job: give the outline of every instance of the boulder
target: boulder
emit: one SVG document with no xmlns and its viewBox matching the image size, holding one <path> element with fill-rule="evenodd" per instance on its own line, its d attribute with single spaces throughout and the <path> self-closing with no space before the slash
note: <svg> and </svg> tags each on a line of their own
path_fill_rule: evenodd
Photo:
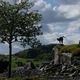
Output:
<svg viewBox="0 0 80 80">
<path fill-rule="evenodd" d="M 33 62 L 29 62 L 24 65 L 24 69 L 29 70 L 36 69 L 35 64 L 34 66 Z"/>
</svg>

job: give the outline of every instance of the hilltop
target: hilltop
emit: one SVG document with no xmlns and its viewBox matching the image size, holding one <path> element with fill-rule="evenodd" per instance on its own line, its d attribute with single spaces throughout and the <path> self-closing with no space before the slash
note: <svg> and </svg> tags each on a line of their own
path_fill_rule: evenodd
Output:
<svg viewBox="0 0 80 80">
<path fill-rule="evenodd" d="M 80 49 L 80 45 L 77 44 L 67 45 L 60 46 L 57 44 L 51 44 L 47 45 L 43 45 L 37 48 L 24 50 L 25 51 L 21 51 L 13 55 L 20 58 L 26 58 L 39 59 L 46 59 L 47 60 L 51 58 L 51 56 L 52 48 L 56 46 L 59 46 L 60 49 L 61 54 L 62 53 L 64 52 L 68 53 L 66 52 L 75 53 L 77 49 Z"/>
<path fill-rule="evenodd" d="M 13 55 L 20 58 L 30 58 L 35 59 L 36 58 L 40 59 L 41 58 L 42 59 L 48 57 L 50 57 L 51 53 L 53 47 L 57 45 L 58 44 L 51 44 L 47 45 L 43 45 L 39 47 L 31 49 L 24 50 L 19 52 Z"/>
</svg>

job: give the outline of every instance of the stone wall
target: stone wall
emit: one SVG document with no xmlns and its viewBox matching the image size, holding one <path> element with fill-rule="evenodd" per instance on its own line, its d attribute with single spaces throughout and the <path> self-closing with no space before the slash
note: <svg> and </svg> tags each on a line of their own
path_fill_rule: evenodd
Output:
<svg viewBox="0 0 80 80">
<path fill-rule="evenodd" d="M 55 64 L 64 64 L 62 65 L 66 64 L 71 65 L 72 61 L 72 53 L 61 53 L 61 54 L 60 56 L 59 49 L 56 47 L 52 49 L 53 54 L 52 52 L 53 56 L 54 65 Z"/>
</svg>

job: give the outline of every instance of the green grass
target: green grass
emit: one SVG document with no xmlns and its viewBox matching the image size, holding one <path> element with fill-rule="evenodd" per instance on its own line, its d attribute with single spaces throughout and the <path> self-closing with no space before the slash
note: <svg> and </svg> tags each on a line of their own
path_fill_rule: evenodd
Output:
<svg viewBox="0 0 80 80">
<path fill-rule="evenodd" d="M 26 58 L 20 58 L 13 56 L 12 57 L 12 69 L 15 69 L 19 66 L 15 63 L 20 62 L 22 62 L 24 64 L 28 62 L 33 62 L 35 64 L 40 64 L 44 62 L 43 60 L 34 59 Z M 0 61 L 1 59 L 9 61 L 9 56 L 0 56 Z"/>
<path fill-rule="evenodd" d="M 20 62 L 24 64 L 28 62 L 33 62 L 35 64 L 40 64 L 46 61 L 37 59 L 23 58 L 20 58 L 13 56 L 12 57 L 12 67 L 13 71 L 15 69 L 17 69 L 18 65 L 17 66 L 17 62 Z M 0 56 L 0 60 L 1 59 L 9 61 L 9 56 Z"/>
<path fill-rule="evenodd" d="M 27 59 L 20 58 L 12 57 L 12 69 L 16 69 L 14 68 L 18 67 L 16 63 L 19 62 L 26 63 L 27 61 L 26 62 Z"/>
<path fill-rule="evenodd" d="M 15 63 L 20 62 L 22 62 L 24 64 L 29 62 L 33 62 L 35 64 L 40 64 L 46 61 L 34 59 L 30 59 L 26 58 L 27 59 L 23 58 L 12 57 L 12 69 L 17 69 L 18 65 Z"/>
<path fill-rule="evenodd" d="M 22 62 L 23 64 L 27 63 L 27 59 L 22 58 L 12 57 L 12 69 L 16 69 L 18 67 L 17 62 Z"/>
<path fill-rule="evenodd" d="M 78 48 L 80 48 L 80 46 L 77 44 L 73 44 L 71 45 L 64 45 L 60 50 L 61 53 L 65 52 L 69 52 L 72 53 Z"/>
<path fill-rule="evenodd" d="M 48 80 L 45 78 L 40 78 L 36 77 L 30 78 L 19 78 L 21 77 L 17 78 L 10 78 L 0 77 L 0 80 Z"/>
</svg>

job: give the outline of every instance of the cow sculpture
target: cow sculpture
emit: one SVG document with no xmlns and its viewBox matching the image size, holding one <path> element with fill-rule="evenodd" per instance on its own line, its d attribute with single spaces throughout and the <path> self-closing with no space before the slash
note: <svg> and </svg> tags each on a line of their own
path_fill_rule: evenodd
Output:
<svg viewBox="0 0 80 80">
<path fill-rule="evenodd" d="M 63 39 L 66 37 L 63 36 L 56 39 L 58 40 L 60 44 L 63 44 Z"/>
</svg>

